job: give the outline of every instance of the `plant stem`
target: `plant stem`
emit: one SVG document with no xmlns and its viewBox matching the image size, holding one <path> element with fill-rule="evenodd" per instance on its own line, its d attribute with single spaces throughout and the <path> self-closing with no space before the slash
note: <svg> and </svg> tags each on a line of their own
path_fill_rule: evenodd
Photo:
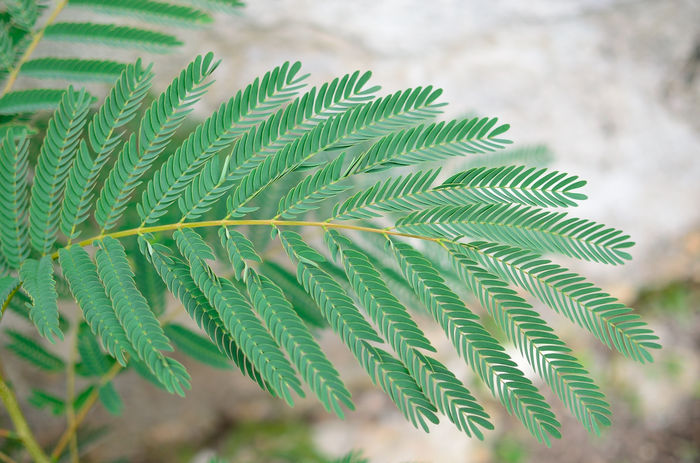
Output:
<svg viewBox="0 0 700 463">
<path fill-rule="evenodd" d="M 54 10 L 49 17 L 44 25 L 33 33 L 32 40 L 20 59 L 13 68 L 8 77 L 5 86 L 0 94 L 0 98 L 10 91 L 14 84 L 20 71 L 22 66 L 29 58 L 33 53 L 43 36 L 46 28 L 56 20 L 56 18 L 61 11 L 67 4 L 69 0 L 60 0 Z"/>
<path fill-rule="evenodd" d="M 96 402 L 99 396 L 99 389 L 114 378 L 123 368 L 119 363 L 115 363 L 111 369 L 101 378 L 97 386 L 91 393 L 76 414 L 73 422 L 63 433 L 51 454 L 52 459 L 57 460 L 61 455 L 75 434 L 79 426 L 85 418 L 90 410 Z"/>
<path fill-rule="evenodd" d="M 18 402 L 14 393 L 5 380 L 4 373 L 0 365 L 0 398 L 3 402 L 17 434 L 24 446 L 35 462 L 42 463 L 50 463 L 50 459 L 44 452 L 41 447 L 37 442 L 19 406 Z"/>
<path fill-rule="evenodd" d="M 236 220 L 223 219 L 219 220 L 167 224 L 147 227 L 141 227 L 103 234 L 81 241 L 75 244 L 81 246 L 87 246 L 106 237 L 119 238 L 156 232 L 171 231 L 187 228 L 200 228 L 222 226 L 301 226 L 338 229 L 375 233 L 386 235 L 398 236 L 436 242 L 440 242 L 442 238 L 436 238 L 399 232 L 391 230 L 327 222 L 301 221 L 269 219 L 249 220 Z M 52 255 L 54 259 L 58 257 L 57 252 Z"/>
<path fill-rule="evenodd" d="M 68 428 L 77 427 L 75 424 L 76 419 L 74 406 L 75 390 L 75 365 L 77 354 L 77 344 L 78 336 L 77 329 L 73 329 L 73 336 L 70 341 L 71 344 L 70 349 L 69 360 L 66 365 L 66 419 Z M 70 440 L 70 459 L 71 463 L 78 463 L 78 447 L 77 436 L 74 432 Z"/>
</svg>

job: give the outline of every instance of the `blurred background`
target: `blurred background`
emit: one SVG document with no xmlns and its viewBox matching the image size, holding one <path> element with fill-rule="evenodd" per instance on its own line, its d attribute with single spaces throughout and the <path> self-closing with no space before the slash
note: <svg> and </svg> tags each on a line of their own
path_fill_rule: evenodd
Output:
<svg viewBox="0 0 700 463">
<path fill-rule="evenodd" d="M 331 1 L 273 0 L 251 2 L 236 16 L 219 16 L 213 29 L 185 31 L 187 45 L 174 54 L 154 57 L 158 91 L 196 54 L 211 50 L 223 61 L 215 75 L 217 80 L 194 114 L 201 119 L 248 82 L 286 60 L 300 60 L 315 85 L 356 69 L 374 71 L 373 82 L 388 92 L 429 83 L 444 89 L 445 118 L 469 114 L 496 116 L 512 126 L 508 136 L 519 145 L 544 145 L 553 155 L 552 166 L 585 178 L 588 198 L 576 213 L 627 231 L 638 244 L 632 249 L 634 260 L 623 267 L 566 263 L 641 312 L 660 336 L 664 347 L 652 365 L 639 365 L 607 350 L 585 332 L 560 319 L 556 327 L 598 379 L 613 407 L 613 425 L 599 439 L 588 435 L 549 393 L 562 424 L 563 437 L 549 449 L 536 443 L 518 423 L 476 385 L 458 357 L 443 359 L 476 391 L 497 423 L 484 442 L 469 439 L 448 425 L 436 426 L 428 435 L 411 427 L 381 392 L 373 387 L 350 355 L 331 335 L 323 342 L 352 392 L 358 408 L 343 421 L 325 413 L 317 402 L 303 399 L 293 410 L 268 397 L 240 375 L 185 362 L 193 375 L 193 387 L 186 399 L 175 398 L 127 373 L 116 384 L 126 403 L 123 416 L 115 419 L 96 409 L 87 421 L 97 427 L 110 423 L 110 438 L 98 440 L 89 452 L 90 461 L 128 461 L 207 462 L 213 455 L 232 462 L 325 462 L 355 449 L 376 463 L 413 462 L 700 462 L 700 124 L 700 3 L 696 0 L 530 0 L 464 1 L 436 0 Z M 53 422 L 38 412 L 35 417 L 47 435 L 54 435 Z M 28 373 L 16 380 L 18 386 L 38 380 Z"/>
</svg>

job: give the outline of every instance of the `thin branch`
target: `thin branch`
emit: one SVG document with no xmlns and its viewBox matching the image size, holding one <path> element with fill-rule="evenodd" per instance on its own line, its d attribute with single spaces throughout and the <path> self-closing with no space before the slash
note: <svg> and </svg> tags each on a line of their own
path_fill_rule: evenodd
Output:
<svg viewBox="0 0 700 463">
<path fill-rule="evenodd" d="M 63 433 L 51 454 L 51 458 L 56 460 L 60 457 L 64 450 L 71 440 L 80 425 L 96 402 L 99 396 L 99 389 L 113 379 L 123 368 L 119 363 L 115 363 L 111 369 L 104 375 L 100 379 L 95 389 L 90 394 L 82 406 L 75 415 L 75 420 Z"/>
<path fill-rule="evenodd" d="M 75 244 L 83 247 L 107 237 L 120 238 L 158 232 L 171 231 L 188 228 L 201 228 L 223 226 L 299 226 L 350 230 L 419 239 L 427 241 L 438 242 L 442 241 L 442 239 L 413 234 L 403 233 L 391 230 L 327 222 L 280 220 L 275 219 L 245 220 L 234 220 L 223 219 L 218 220 L 169 224 L 146 227 L 141 227 L 105 234 L 101 234 L 79 242 Z M 58 251 L 52 255 L 54 259 L 58 257 Z"/>
<path fill-rule="evenodd" d="M 5 85 L 0 95 L 1 98 L 10 91 L 16 80 L 23 64 L 30 58 L 43 36 L 46 28 L 55 21 L 58 15 L 67 4 L 69 0 L 61 0 L 49 17 L 43 26 L 33 33 L 32 41 L 31 42 L 20 59 L 13 68 L 8 77 Z"/>
<path fill-rule="evenodd" d="M 34 436 L 20 408 L 15 394 L 6 382 L 1 366 L 0 367 L 0 398 L 3 402 L 13 424 L 17 434 L 26 449 L 35 461 L 39 463 L 50 463 L 50 459 L 44 452 Z"/>
</svg>

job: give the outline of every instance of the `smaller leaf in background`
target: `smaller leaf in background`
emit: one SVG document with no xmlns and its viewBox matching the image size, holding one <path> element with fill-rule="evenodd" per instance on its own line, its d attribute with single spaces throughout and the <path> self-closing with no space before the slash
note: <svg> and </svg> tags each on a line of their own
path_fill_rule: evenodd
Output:
<svg viewBox="0 0 700 463">
<path fill-rule="evenodd" d="M 204 337 L 183 326 L 176 324 L 169 324 L 164 327 L 165 333 L 170 339 L 178 350 L 200 362 L 215 368 L 222 369 L 232 369 L 232 366 L 227 357 L 220 353 L 217 347 Z"/>
<path fill-rule="evenodd" d="M 109 413 L 116 416 L 120 416 L 122 414 L 124 407 L 123 401 L 114 387 L 113 382 L 108 382 L 98 389 L 98 396 L 101 403 Z"/>
<path fill-rule="evenodd" d="M 87 324 L 83 322 L 79 325 L 77 347 L 83 365 L 82 369 L 83 375 L 94 376 L 100 376 L 106 374 L 112 366 L 113 362 L 109 357 L 102 353 L 98 342 Z"/>
<path fill-rule="evenodd" d="M 6 334 L 10 337 L 11 341 L 5 347 L 22 359 L 44 371 L 51 372 L 61 372 L 65 371 L 66 366 L 64 361 L 59 357 L 47 350 L 38 343 L 32 339 L 12 330 L 7 330 Z"/>
<path fill-rule="evenodd" d="M 0 98 L 0 115 L 11 115 L 19 113 L 30 113 L 42 110 L 53 110 L 57 108 L 63 96 L 67 91 L 64 89 L 32 89 L 9 92 Z"/>
<path fill-rule="evenodd" d="M 48 409 L 53 415 L 58 416 L 63 415 L 65 408 L 65 403 L 63 399 L 45 391 L 38 389 L 32 389 L 31 394 L 28 398 L 27 402 L 37 408 L 44 409 Z"/>
</svg>

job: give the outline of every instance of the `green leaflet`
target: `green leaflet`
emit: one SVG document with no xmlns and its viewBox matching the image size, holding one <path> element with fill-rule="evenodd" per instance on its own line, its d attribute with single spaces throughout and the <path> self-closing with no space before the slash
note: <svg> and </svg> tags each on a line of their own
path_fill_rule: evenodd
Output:
<svg viewBox="0 0 700 463">
<path fill-rule="evenodd" d="M 508 130 L 508 124 L 497 126 L 497 118 L 475 118 L 434 123 L 417 127 L 388 135 L 375 143 L 369 150 L 354 160 L 348 170 L 348 175 L 363 172 L 381 171 L 396 166 L 402 166 L 443 159 L 450 157 L 496 150 L 511 142 L 509 140 L 497 138 Z"/>
<path fill-rule="evenodd" d="M 115 61 L 91 59 L 63 58 L 40 58 L 26 61 L 20 69 L 20 75 L 27 77 L 50 79 L 60 79 L 78 81 L 91 81 L 113 83 L 120 75 L 126 65 Z"/>
<path fill-rule="evenodd" d="M 215 343 L 219 350 L 235 363 L 244 375 L 249 376 L 262 388 L 274 394 L 274 390 L 265 382 L 260 373 L 245 355 L 234 339 L 216 310 L 209 302 L 192 278 L 189 267 L 182 261 L 172 257 L 168 248 L 158 243 L 152 243 L 143 237 L 139 237 L 140 250 L 152 264 L 168 288 L 182 303 L 190 317 L 206 332 L 211 341 Z"/>
<path fill-rule="evenodd" d="M 361 74 L 357 71 L 313 88 L 247 132 L 237 141 L 229 155 L 225 157 L 222 165 L 218 158 L 213 158 L 203 166 L 202 170 L 185 191 L 185 195 L 177 202 L 183 215 L 183 221 L 195 219 L 211 208 L 212 203 L 222 196 L 241 179 L 245 177 L 280 148 L 300 139 L 316 124 L 373 98 L 372 94 L 377 91 L 378 87 L 364 88 L 372 73 Z"/>
<path fill-rule="evenodd" d="M 303 396 L 300 383 L 288 361 L 280 350 L 274 339 L 255 316 L 248 301 L 244 297 L 229 281 L 216 277 L 204 260 L 214 258 L 212 251 L 196 232 L 190 229 L 183 229 L 175 232 L 174 236 L 179 249 L 190 265 L 190 272 L 194 281 L 218 313 L 226 327 L 243 351 L 278 395 L 284 398 L 289 404 L 293 404 L 290 389 Z"/>
<path fill-rule="evenodd" d="M 341 380 L 338 373 L 317 344 L 304 324 L 285 297 L 281 289 L 270 279 L 251 270 L 246 279 L 247 291 L 254 306 L 275 338 L 279 345 L 283 346 L 302 377 L 327 410 L 335 412 L 339 416 L 343 418 L 342 405 L 354 410 L 349 392 Z"/>
<path fill-rule="evenodd" d="M 297 278 L 319 307 L 331 327 L 353 354 L 375 384 L 379 385 L 389 396 L 403 414 L 414 426 L 428 430 L 427 421 L 434 423 L 438 421 L 433 405 L 426 398 L 418 385 L 408 372 L 403 364 L 384 351 L 371 345 L 368 341 L 382 342 L 382 340 L 357 309 L 340 285 L 326 273 L 303 256 L 309 254 L 304 245 L 297 240 L 295 235 L 288 232 L 282 232 L 280 236 L 290 258 L 297 263 Z"/>
<path fill-rule="evenodd" d="M 61 231 L 73 241 L 81 233 L 76 227 L 86 220 L 92 206 L 94 195 L 93 191 L 99 175 L 121 139 L 121 134 L 116 131 L 133 119 L 140 105 L 150 88 L 153 75 L 150 66 L 143 68 L 140 59 L 133 64 L 129 64 L 123 71 L 119 79 L 88 126 L 88 140 L 91 148 L 95 155 L 95 159 L 90 155 L 85 142 L 81 141 L 76 158 L 70 170 L 66 187 L 66 193 L 61 212 Z"/>
<path fill-rule="evenodd" d="M 31 302 L 27 304 L 30 318 L 36 327 L 40 335 L 46 338 L 53 343 L 55 338 L 64 339 L 59 326 L 59 316 L 57 302 L 57 296 L 53 274 L 53 264 L 50 256 L 45 256 L 39 260 L 27 259 L 23 261 L 19 270 L 19 276 L 25 291 L 29 297 Z"/>
<path fill-rule="evenodd" d="M 139 126 L 138 135 L 132 134 L 120 152 L 117 162 L 104 184 L 97 201 L 95 217 L 103 230 L 113 228 L 123 213 L 140 180 L 160 153 L 164 150 L 177 129 L 191 111 L 191 106 L 200 99 L 209 85 L 205 80 L 215 70 L 219 63 L 213 61 L 213 53 L 203 56 L 199 56 L 180 73 L 144 114 Z"/>
<path fill-rule="evenodd" d="M 99 388 L 98 395 L 100 402 L 111 415 L 120 416 L 124 410 L 124 405 L 114 386 L 113 382 L 108 382 Z"/>
<path fill-rule="evenodd" d="M 59 250 L 59 261 L 65 278 L 68 282 L 71 291 L 82 311 L 84 318 L 95 336 L 100 337 L 107 351 L 122 365 L 126 365 L 125 353 L 132 353 L 131 344 L 105 290 L 99 277 L 97 268 L 86 251 L 81 246 L 73 246 Z"/>
<path fill-rule="evenodd" d="M 442 206 L 461 206 L 473 203 L 489 203 L 518 204 L 547 207 L 562 207 L 577 206 L 576 201 L 586 199 L 585 195 L 573 191 L 586 184 L 575 176 L 545 169 L 527 168 L 523 166 L 505 166 L 488 169 L 484 168 L 474 168 L 452 176 L 439 185 L 431 187 L 440 170 L 411 173 L 406 175 L 378 182 L 368 189 L 358 192 L 341 204 L 337 204 L 330 219 L 339 220 L 380 217 L 387 212 L 406 212 Z"/>
<path fill-rule="evenodd" d="M 323 328 L 327 327 L 327 323 L 321 314 L 316 304 L 306 292 L 297 280 L 295 274 L 278 263 L 271 261 L 263 261 L 259 266 L 259 271 L 274 281 L 282 290 L 285 296 L 292 305 L 295 311 L 304 322 L 315 328 Z"/>
<path fill-rule="evenodd" d="M 434 348 L 410 316 L 404 306 L 393 296 L 384 283 L 381 277 L 365 254 L 356 250 L 349 239 L 344 237 L 332 229 L 326 233 L 325 237 L 333 255 L 338 255 L 337 260 L 343 264 L 347 277 L 361 302 L 390 344 L 397 347 L 402 346 L 397 352 L 400 357 L 405 349 L 422 349 L 432 352 L 436 352 Z"/>
<path fill-rule="evenodd" d="M 30 224 L 29 230 L 32 244 L 35 249 L 44 254 L 50 251 L 56 239 L 60 220 L 60 204 L 63 198 L 69 167 L 73 161 L 92 98 L 85 90 L 76 92 L 70 87 L 63 97 L 59 106 L 49 123 L 40 151 L 30 198 L 29 220 Z"/>
<path fill-rule="evenodd" d="M 102 24 L 86 22 L 81 23 L 71 22 L 61 22 L 49 25 L 44 31 L 44 38 L 51 41 L 89 43 L 110 46 L 120 48 L 132 48 L 143 49 L 151 52 L 162 53 L 168 52 L 177 47 L 182 45 L 181 41 L 172 35 L 154 31 L 127 26 L 108 24 Z"/>
<path fill-rule="evenodd" d="M 19 113 L 30 113 L 41 110 L 53 110 L 57 108 L 67 90 L 63 89 L 32 89 L 30 90 L 24 90 L 9 92 L 0 98 L 0 115 L 11 115 Z"/>
<path fill-rule="evenodd" d="M 219 352 L 218 348 L 205 338 L 180 325 L 174 324 L 169 324 L 164 327 L 164 331 L 168 337 L 172 340 L 178 350 L 200 362 L 218 369 L 231 369 L 231 365 L 226 357 Z"/>
<path fill-rule="evenodd" d="M 127 261 L 124 249 L 118 241 L 110 237 L 106 237 L 98 243 L 99 248 L 96 255 L 98 274 L 111 300 L 116 314 L 134 351 L 168 391 L 184 395 L 184 389 L 189 389 L 189 376 L 183 366 L 175 360 L 164 356 L 162 352 L 172 350 L 169 340 L 164 334 L 159 322 L 149 308 L 147 302 L 137 289 L 133 279 L 133 273 Z"/>
<path fill-rule="evenodd" d="M 439 173 L 439 169 L 434 170 L 421 171 L 396 178 L 380 181 L 363 191 L 359 191 L 343 202 L 335 205 L 332 215 L 328 220 L 342 220 L 366 218 L 381 217 L 381 212 L 411 211 L 423 207 L 436 205 L 429 199 L 425 199 L 429 194 L 432 184 Z"/>
<path fill-rule="evenodd" d="M 1 319 L 7 304 L 11 295 L 18 289 L 20 285 L 20 281 L 16 277 L 10 276 L 2 276 L 0 279 L 0 307 L 2 311 L 0 313 L 0 319 Z"/>
<path fill-rule="evenodd" d="M 395 241 L 390 242 L 404 274 L 418 296 L 434 318 L 441 326 L 459 353 L 470 365 L 509 412 L 515 414 L 532 434 L 540 441 L 550 445 L 550 437 L 560 438 L 559 424 L 549 406 L 530 380 L 526 378 L 496 339 L 485 330 L 478 321 L 478 316 L 469 310 L 454 292 L 451 291 L 432 264 L 409 246 Z"/>
<path fill-rule="evenodd" d="M 349 189 L 350 185 L 337 185 L 342 178 L 342 168 L 345 156 L 342 154 L 314 174 L 306 177 L 297 185 L 288 192 L 286 196 L 280 199 L 276 218 L 281 217 L 287 219 L 293 218 L 297 215 L 306 213 L 317 208 L 317 203 L 329 198 L 333 197 L 344 191 Z"/>
<path fill-rule="evenodd" d="M 234 277 L 237 279 L 245 279 L 246 271 L 248 269 L 247 260 L 255 262 L 262 262 L 260 256 L 255 252 L 253 244 L 242 234 L 236 231 L 231 227 L 221 227 L 218 231 L 222 246 L 226 251 L 234 270 Z"/>
<path fill-rule="evenodd" d="M 39 369 L 49 372 L 64 372 L 66 366 L 64 361 L 59 357 L 48 351 L 35 341 L 13 330 L 7 330 L 6 332 L 11 341 L 4 346 L 16 355 L 27 361 Z"/>
<path fill-rule="evenodd" d="M 518 348 L 538 374 L 544 379 L 589 432 L 599 433 L 599 426 L 609 426 L 611 412 L 603 394 L 580 363 L 570 354 L 571 350 L 555 335 L 553 331 L 529 304 L 497 277 L 487 272 L 461 253 L 457 245 L 448 245 L 448 251 L 454 267 L 460 274 L 463 281 L 489 312 L 499 327 Z"/>
<path fill-rule="evenodd" d="M 449 236 L 455 237 L 464 235 L 479 239 L 497 239 L 501 242 L 537 251 L 554 252 L 581 259 L 614 265 L 623 263 L 632 258 L 625 250 L 634 244 L 623 232 L 589 220 L 569 217 L 563 212 L 555 212 L 524 206 L 506 204 L 502 205 L 492 204 L 488 205 L 454 206 L 440 207 L 414 212 L 398 220 L 395 228 L 400 231 L 438 237 Z"/>
<path fill-rule="evenodd" d="M 148 184 L 137 207 L 143 224 L 153 223 L 166 212 L 168 207 L 175 202 L 192 180 L 199 177 L 195 177 L 206 162 L 218 152 L 230 146 L 236 139 L 261 122 L 278 107 L 288 102 L 304 85 L 303 81 L 307 75 L 297 76 L 301 66 L 298 61 L 292 64 L 288 62 L 266 73 L 261 79 L 256 78 L 251 84 L 224 103 L 209 118 L 199 125 L 156 173 Z M 216 158 L 206 165 L 218 165 L 218 158 Z"/>
<path fill-rule="evenodd" d="M 8 266 L 15 269 L 19 268 L 20 264 L 29 254 L 29 237 L 27 231 L 27 223 L 29 202 L 28 169 L 28 148 L 29 142 L 26 135 L 26 131 L 20 128 L 10 128 L 0 144 L 0 252 Z"/>
<path fill-rule="evenodd" d="M 103 13 L 115 16 L 119 15 L 138 18 L 146 21 L 168 25 L 188 27 L 201 26 L 212 22 L 212 18 L 205 12 L 194 8 L 157 1 L 149 0 L 120 0 L 116 2 L 109 0 L 69 0 L 69 6 L 90 8 Z"/>
<path fill-rule="evenodd" d="M 606 345 L 614 348 L 624 355 L 641 362 L 653 362 L 649 349 L 659 349 L 658 337 L 631 309 L 581 276 L 530 251 L 502 244 L 483 242 L 473 242 L 460 247 L 461 251 L 472 259 L 503 278 L 514 283 L 531 293 L 553 309 L 589 331 Z"/>
<path fill-rule="evenodd" d="M 573 190 L 583 187 L 587 183 L 577 177 L 562 172 L 523 166 L 502 166 L 493 168 L 475 168 L 453 175 L 442 183 L 436 190 L 443 195 L 456 195 L 462 203 L 471 202 L 498 203 L 511 203 L 545 207 L 562 207 L 577 206 L 576 201 L 585 200 L 586 196 Z"/>
<path fill-rule="evenodd" d="M 433 348 L 398 300 L 392 294 L 367 256 L 354 248 L 349 240 L 336 232 L 330 231 L 326 236 L 344 264 L 346 274 L 359 298 L 384 337 L 392 347 L 433 405 L 447 416 L 460 430 L 464 430 L 470 437 L 472 433 L 480 438 L 484 436 L 477 426 L 482 426 L 489 430 L 493 427 L 488 420 L 488 415 L 469 392 L 449 370 L 436 360 L 423 355 L 418 349 L 423 349 L 435 352 Z"/>
</svg>

